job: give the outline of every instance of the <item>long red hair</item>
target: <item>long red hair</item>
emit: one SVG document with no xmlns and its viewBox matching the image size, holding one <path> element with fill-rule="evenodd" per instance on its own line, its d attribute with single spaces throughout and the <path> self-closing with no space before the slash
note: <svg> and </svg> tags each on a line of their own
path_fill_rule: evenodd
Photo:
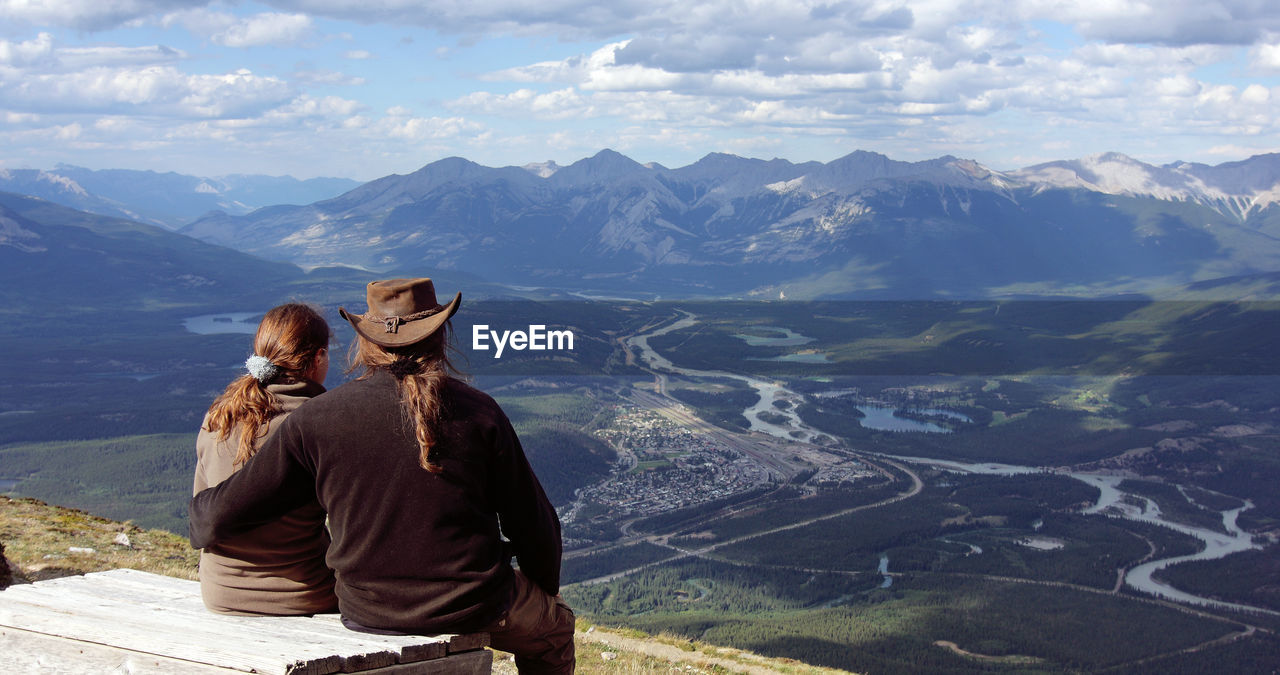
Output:
<svg viewBox="0 0 1280 675">
<path fill-rule="evenodd" d="M 302 379 L 302 374 L 313 365 L 320 351 L 328 347 L 331 334 L 328 324 L 315 308 L 302 303 L 290 303 L 275 307 L 265 314 L 255 334 L 254 354 L 267 358 L 281 370 L 267 384 L 248 374 L 242 375 L 228 385 L 225 391 L 212 403 L 207 415 L 206 430 L 217 433 L 219 440 L 226 440 L 235 429 L 240 431 L 235 464 L 243 464 L 254 454 L 260 433 L 265 433 L 264 426 L 282 410 L 280 404 L 265 386 L 270 382 L 288 382 Z"/>
</svg>

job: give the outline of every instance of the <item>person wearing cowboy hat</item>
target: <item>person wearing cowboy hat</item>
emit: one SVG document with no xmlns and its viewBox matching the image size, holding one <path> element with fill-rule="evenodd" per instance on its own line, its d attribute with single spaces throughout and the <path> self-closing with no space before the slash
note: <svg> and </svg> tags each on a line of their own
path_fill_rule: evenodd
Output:
<svg viewBox="0 0 1280 675">
<path fill-rule="evenodd" d="M 348 628 L 369 632 L 421 634 L 490 632 L 492 647 L 513 653 L 521 673 L 572 673 L 574 668 L 574 614 L 559 596 L 561 549 L 560 522 L 530 466 L 510 422 L 494 399 L 457 379 L 445 353 L 451 317 L 460 306 L 460 292 L 446 306 L 438 303 L 431 279 L 375 280 L 366 289 L 368 310 L 361 315 L 339 310 L 357 334 L 351 367 L 363 367 L 363 375 L 299 406 L 237 474 L 192 498 L 189 512 L 192 547 L 203 548 L 251 529 L 309 500 L 318 500 L 328 514 L 332 541 L 325 559 L 334 572 L 339 609 Z M 510 563 L 512 553 L 520 564 L 517 571 Z"/>
</svg>

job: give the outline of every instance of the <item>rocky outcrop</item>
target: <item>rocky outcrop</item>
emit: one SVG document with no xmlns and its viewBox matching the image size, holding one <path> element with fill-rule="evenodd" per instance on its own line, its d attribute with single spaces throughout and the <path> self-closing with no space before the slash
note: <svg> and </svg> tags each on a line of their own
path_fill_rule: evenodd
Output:
<svg viewBox="0 0 1280 675">
<path fill-rule="evenodd" d="M 7 559 L 4 554 L 4 548 L 3 543 L 0 543 L 0 589 L 6 588 L 12 584 L 12 573 Z"/>
</svg>

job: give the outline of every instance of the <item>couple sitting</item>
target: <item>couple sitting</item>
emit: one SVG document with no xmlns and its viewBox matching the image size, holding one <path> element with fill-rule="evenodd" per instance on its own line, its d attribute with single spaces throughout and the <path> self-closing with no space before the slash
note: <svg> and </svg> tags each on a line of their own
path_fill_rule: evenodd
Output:
<svg viewBox="0 0 1280 675">
<path fill-rule="evenodd" d="M 206 605 L 215 611 L 244 614 L 307 614 L 339 611 L 349 629 L 378 633 L 434 634 L 485 631 L 495 648 L 514 653 L 521 672 L 573 672 L 573 613 L 558 596 L 561 553 L 560 523 L 531 468 L 507 417 L 491 398 L 456 379 L 446 354 L 450 318 L 459 307 L 460 293 L 447 306 L 438 304 L 431 279 L 376 281 L 367 287 L 368 312 L 358 315 L 338 310 L 357 332 L 352 362 L 363 374 L 325 394 L 330 329 L 322 317 L 306 305 L 288 304 L 270 310 L 259 325 L 247 370 L 212 405 L 197 439 L 198 463 L 190 511 L 191 545 L 202 549 L 200 579 Z M 513 553 L 521 569 L 510 567 Z"/>
</svg>

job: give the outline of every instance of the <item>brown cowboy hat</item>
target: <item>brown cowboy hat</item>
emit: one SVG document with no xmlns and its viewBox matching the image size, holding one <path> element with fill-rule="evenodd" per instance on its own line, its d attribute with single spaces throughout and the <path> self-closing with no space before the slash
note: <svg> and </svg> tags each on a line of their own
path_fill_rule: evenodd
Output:
<svg viewBox="0 0 1280 675">
<path fill-rule="evenodd" d="M 352 314 L 340 307 L 339 314 L 350 323 L 358 335 L 369 341 L 384 347 L 401 347 L 421 341 L 439 330 L 458 309 L 461 297 L 459 292 L 448 305 L 440 305 L 437 301 L 434 286 L 430 278 L 382 280 L 370 282 L 366 288 L 367 312 L 361 315 Z"/>
</svg>

